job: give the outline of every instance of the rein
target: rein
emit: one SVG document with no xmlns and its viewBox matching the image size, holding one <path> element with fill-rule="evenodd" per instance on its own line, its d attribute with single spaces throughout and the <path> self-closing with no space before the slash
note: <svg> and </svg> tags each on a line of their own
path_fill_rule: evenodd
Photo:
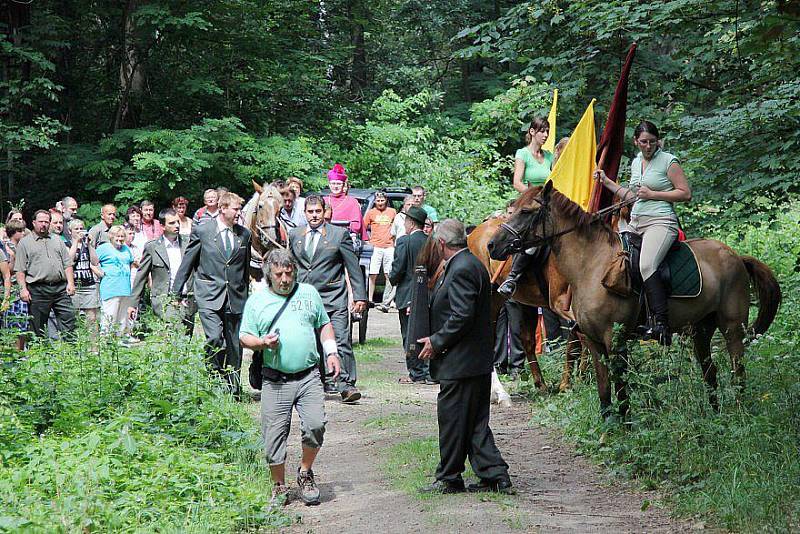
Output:
<svg viewBox="0 0 800 534">
<path fill-rule="evenodd" d="M 533 200 L 542 206 L 528 226 L 523 232 L 526 233 L 541 221 L 542 233 L 542 237 L 536 238 L 530 246 L 538 246 L 549 242 L 559 237 L 569 233 L 577 229 L 580 225 L 576 223 L 571 227 L 548 236 L 544 236 L 544 229 L 545 217 L 549 213 L 547 201 L 543 201 L 537 198 Z M 618 202 L 600 210 L 592 214 L 592 223 L 597 222 L 608 214 L 613 213 L 635 203 L 639 199 L 634 198 Z M 523 238 L 523 233 L 515 229 L 507 223 L 503 223 L 499 226 L 514 237 L 510 244 L 510 248 L 519 250 L 523 250 L 525 244 Z"/>
</svg>

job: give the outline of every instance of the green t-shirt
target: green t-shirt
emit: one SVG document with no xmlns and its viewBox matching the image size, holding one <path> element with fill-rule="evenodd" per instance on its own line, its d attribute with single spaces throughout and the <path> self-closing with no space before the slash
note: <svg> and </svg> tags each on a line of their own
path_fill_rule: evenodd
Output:
<svg viewBox="0 0 800 534">
<path fill-rule="evenodd" d="M 670 166 L 678 161 L 675 156 L 658 149 L 642 174 L 642 156 L 641 151 L 632 162 L 630 186 L 634 187 L 645 186 L 652 190 L 661 192 L 675 190 L 674 186 L 668 177 L 667 172 Z M 661 200 L 638 200 L 633 207 L 630 215 L 659 216 L 667 216 L 675 214 L 672 203 Z"/>
<path fill-rule="evenodd" d="M 264 350 L 264 366 L 286 373 L 295 373 L 319 364 L 319 355 L 317 350 L 315 330 L 330 322 L 319 294 L 313 286 L 301 282 L 290 302 L 276 323 L 271 328 L 270 332 L 266 330 L 273 318 L 285 301 L 286 297 L 278 295 L 267 289 L 251 294 L 245 305 L 239 334 L 248 334 L 258 337 L 262 337 L 279 329 L 279 345 L 276 350 Z"/>
<path fill-rule="evenodd" d="M 516 160 L 522 160 L 525 166 L 522 181 L 532 186 L 537 186 L 544 185 L 550 174 L 553 161 L 553 154 L 548 151 L 543 151 L 544 158 L 542 163 L 538 163 L 527 146 L 517 150 L 515 157 Z"/>
<path fill-rule="evenodd" d="M 439 216 L 437 210 L 433 207 L 426 204 L 421 207 L 426 213 L 433 223 L 439 222 Z"/>
</svg>

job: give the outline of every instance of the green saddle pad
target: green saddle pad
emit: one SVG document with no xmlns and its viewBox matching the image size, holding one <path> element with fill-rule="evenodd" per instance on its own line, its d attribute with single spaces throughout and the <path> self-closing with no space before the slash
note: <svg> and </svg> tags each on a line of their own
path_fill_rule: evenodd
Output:
<svg viewBox="0 0 800 534">
<path fill-rule="evenodd" d="M 670 250 L 665 260 L 669 268 L 670 274 L 670 283 L 671 289 L 670 296 L 674 298 L 682 298 L 695 297 L 699 295 L 702 289 L 702 276 L 694 253 L 689 245 L 685 242 L 678 242 L 677 246 L 673 246 Z"/>
<path fill-rule="evenodd" d="M 702 289 L 702 276 L 694 253 L 687 242 L 676 242 L 669 251 L 664 261 L 668 267 L 670 298 L 690 298 L 697 297 Z M 620 238 L 625 250 L 629 251 L 628 241 Z M 635 288 L 638 294 L 640 283 L 636 283 Z"/>
</svg>

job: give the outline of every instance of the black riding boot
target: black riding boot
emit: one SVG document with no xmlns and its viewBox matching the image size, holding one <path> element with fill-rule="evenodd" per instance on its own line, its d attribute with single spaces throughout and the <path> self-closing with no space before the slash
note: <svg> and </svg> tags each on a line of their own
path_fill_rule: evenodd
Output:
<svg viewBox="0 0 800 534">
<path fill-rule="evenodd" d="M 514 255 L 512 262 L 512 268 L 506 280 L 498 287 L 497 291 L 502 295 L 509 298 L 513 295 L 516 289 L 517 281 L 532 263 L 535 256 L 530 255 L 523 251 Z"/>
<path fill-rule="evenodd" d="M 644 332 L 645 339 L 653 339 L 658 341 L 662 345 L 668 346 L 671 345 L 671 333 L 669 328 L 668 315 L 668 298 L 666 287 L 657 272 L 648 278 L 643 284 L 647 300 L 649 311 L 653 319 L 652 323 L 648 327 Z"/>
</svg>

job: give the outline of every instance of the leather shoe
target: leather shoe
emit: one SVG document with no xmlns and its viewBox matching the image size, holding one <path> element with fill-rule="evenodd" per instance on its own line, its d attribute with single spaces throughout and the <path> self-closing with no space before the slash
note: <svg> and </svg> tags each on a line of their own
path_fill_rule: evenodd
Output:
<svg viewBox="0 0 800 534">
<path fill-rule="evenodd" d="M 419 493 L 424 494 L 452 494 L 461 493 L 466 492 L 463 481 L 453 482 L 448 482 L 440 480 L 436 480 L 431 484 L 419 489 Z"/>
<path fill-rule="evenodd" d="M 466 489 L 469 492 L 497 492 L 512 495 L 516 493 L 512 486 L 512 481 L 508 478 L 501 478 L 496 480 L 491 480 L 481 479 L 476 483 L 469 484 Z"/>
<path fill-rule="evenodd" d="M 362 396 L 361 392 L 355 387 L 350 387 L 341 392 L 342 402 L 347 403 L 352 403 L 358 401 Z"/>
</svg>

